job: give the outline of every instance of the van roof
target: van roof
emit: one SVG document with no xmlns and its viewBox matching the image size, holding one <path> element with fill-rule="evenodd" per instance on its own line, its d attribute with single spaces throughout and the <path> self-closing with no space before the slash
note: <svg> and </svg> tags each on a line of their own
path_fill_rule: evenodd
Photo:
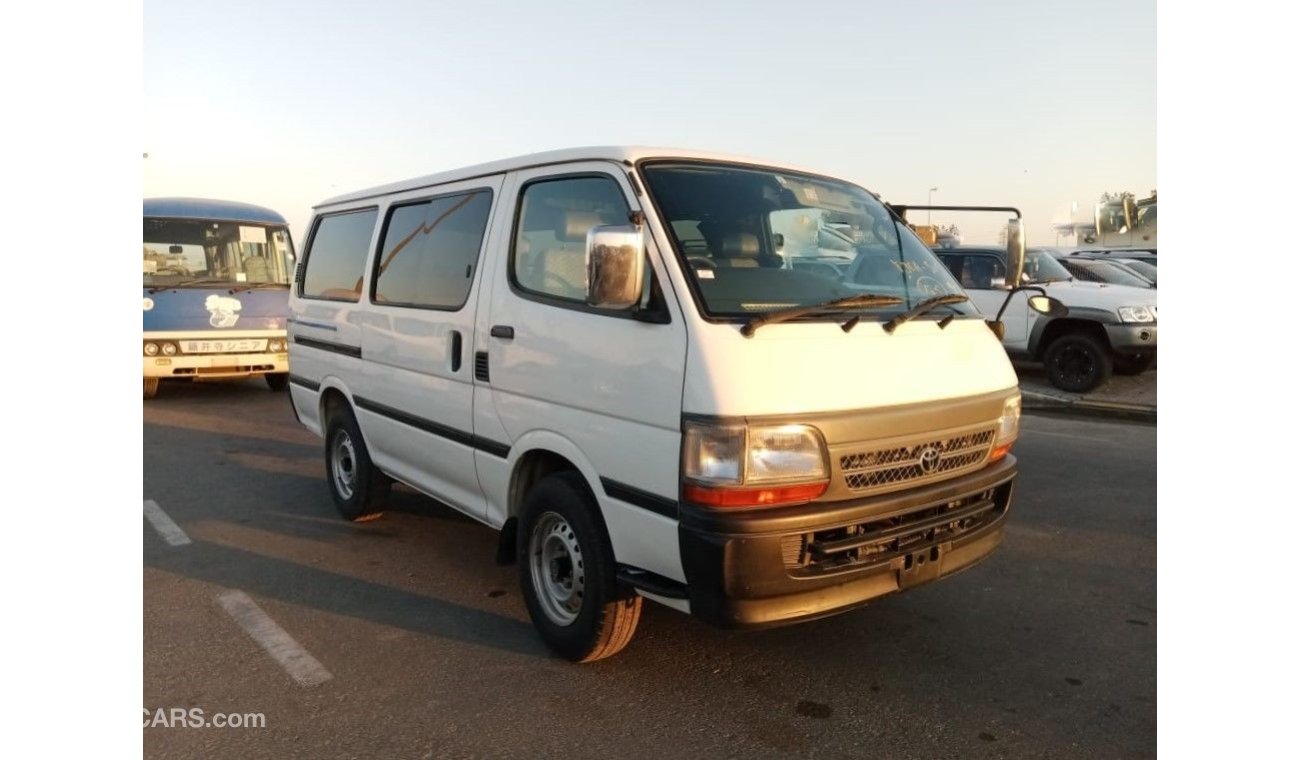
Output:
<svg viewBox="0 0 1300 760">
<path fill-rule="evenodd" d="M 680 159 L 721 161 L 755 165 L 812 174 L 821 174 L 809 169 L 755 158 L 696 150 L 637 146 L 588 146 L 534 153 L 432 174 L 360 190 L 328 198 L 313 208 L 318 208 L 418 189 L 426 187 L 533 167 L 587 160 L 604 160 L 630 164 L 647 159 Z"/>
<path fill-rule="evenodd" d="M 166 198 L 147 198 L 143 200 L 143 217 L 183 219 L 194 219 L 280 225 L 287 225 L 285 218 L 280 214 L 268 208 L 242 202 L 186 197 L 170 197 Z"/>
</svg>

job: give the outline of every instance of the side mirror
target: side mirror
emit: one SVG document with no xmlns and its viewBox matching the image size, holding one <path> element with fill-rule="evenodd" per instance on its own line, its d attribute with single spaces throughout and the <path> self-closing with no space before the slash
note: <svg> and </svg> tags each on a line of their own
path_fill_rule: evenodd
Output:
<svg viewBox="0 0 1300 760">
<path fill-rule="evenodd" d="M 1056 318 L 1063 317 L 1068 314 L 1068 308 L 1060 301 L 1052 297 L 1045 295 L 1034 295 L 1029 297 L 1028 302 L 1029 307 L 1035 311 L 1046 316 Z"/>
<path fill-rule="evenodd" d="M 588 231 L 586 241 L 586 304 L 598 308 L 616 310 L 629 310 L 639 303 L 642 295 L 645 261 L 645 249 L 643 233 L 640 227 L 628 225 L 596 226 Z"/>
<path fill-rule="evenodd" d="M 1026 248 L 1023 223 L 1020 218 L 1009 219 L 1007 234 L 1007 273 L 1005 282 L 1016 284 L 1021 283 L 1026 255 Z"/>
</svg>

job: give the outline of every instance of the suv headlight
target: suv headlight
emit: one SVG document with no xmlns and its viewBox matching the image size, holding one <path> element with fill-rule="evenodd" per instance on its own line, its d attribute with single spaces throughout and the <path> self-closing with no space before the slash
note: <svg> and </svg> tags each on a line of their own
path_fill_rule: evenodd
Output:
<svg viewBox="0 0 1300 760">
<path fill-rule="evenodd" d="M 750 426 L 742 424 L 715 424 L 687 422 L 683 438 L 683 493 L 690 501 L 708 506 L 734 508 L 783 505 L 809 501 L 823 495 L 828 483 L 827 449 L 818 430 L 806 425 Z"/>
<path fill-rule="evenodd" d="M 1156 321 L 1155 307 L 1149 308 L 1145 306 L 1134 306 L 1132 307 L 1119 307 L 1118 312 L 1120 320 L 1127 323 L 1150 323 Z"/>
<path fill-rule="evenodd" d="M 1004 457 L 1010 450 L 1018 436 L 1021 411 L 1021 396 L 1017 394 L 1005 402 L 1002 414 L 999 418 L 991 455 L 990 462 L 996 461 Z"/>
</svg>

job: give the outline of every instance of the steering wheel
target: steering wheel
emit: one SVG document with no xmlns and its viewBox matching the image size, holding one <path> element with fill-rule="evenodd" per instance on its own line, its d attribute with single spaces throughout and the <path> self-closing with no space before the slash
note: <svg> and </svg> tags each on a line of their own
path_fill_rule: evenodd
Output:
<svg viewBox="0 0 1300 760">
<path fill-rule="evenodd" d="M 687 260 L 695 268 L 700 268 L 714 270 L 718 268 L 717 263 L 708 258 L 695 256 L 697 257 L 688 257 Z"/>
<path fill-rule="evenodd" d="M 929 296 L 943 295 L 946 291 L 935 278 L 927 275 L 924 275 L 917 278 L 914 283 L 916 289 Z"/>
</svg>

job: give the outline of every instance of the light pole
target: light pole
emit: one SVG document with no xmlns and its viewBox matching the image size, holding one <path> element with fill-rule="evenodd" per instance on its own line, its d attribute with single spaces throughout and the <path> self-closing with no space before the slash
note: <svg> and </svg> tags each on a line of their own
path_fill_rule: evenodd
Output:
<svg viewBox="0 0 1300 760">
<path fill-rule="evenodd" d="M 940 189 L 937 187 L 931 187 L 928 192 L 927 205 L 932 205 L 932 199 L 933 193 Z M 927 225 L 930 225 L 931 219 L 931 211 L 927 208 Z"/>
</svg>

